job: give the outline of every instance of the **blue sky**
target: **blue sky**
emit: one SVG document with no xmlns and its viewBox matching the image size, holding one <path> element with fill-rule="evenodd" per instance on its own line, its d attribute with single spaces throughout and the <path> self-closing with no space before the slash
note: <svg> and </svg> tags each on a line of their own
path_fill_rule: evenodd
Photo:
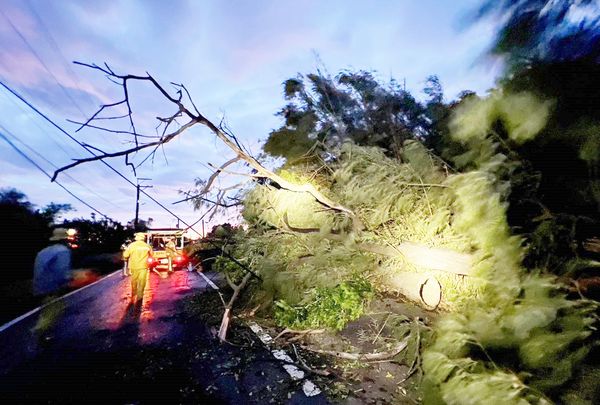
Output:
<svg viewBox="0 0 600 405">
<path fill-rule="evenodd" d="M 492 21 L 465 24 L 465 15 L 479 5 L 478 1 L 391 0 L 367 1 L 199 1 L 122 0 L 118 1 L 73 0 L 69 1 L 0 0 L 0 78 L 78 139 L 110 152 L 128 145 L 126 137 L 85 130 L 74 135 L 75 125 L 66 122 L 90 116 L 100 104 L 119 100 L 119 89 L 97 72 L 71 64 L 74 60 L 91 63 L 107 63 L 119 73 L 151 74 L 167 86 L 170 81 L 186 84 L 201 112 L 215 123 L 223 119 L 246 146 L 258 154 L 262 140 L 281 123 L 274 114 L 284 105 L 281 82 L 299 73 L 312 73 L 319 66 L 334 75 L 343 69 L 374 70 L 383 81 L 393 77 L 419 97 L 427 75 L 438 74 L 449 100 L 468 88 L 482 94 L 493 85 L 502 65 L 483 56 L 495 33 Z M 150 194 L 191 224 L 202 214 L 187 205 L 170 205 L 181 198 L 177 190 L 190 188 L 195 178 L 206 178 L 210 173 L 205 164 L 219 165 L 232 156 L 206 129 L 196 128 L 168 144 L 155 160 L 140 167 L 137 177 L 152 178 Z M 78 157 L 86 157 L 86 152 L 5 91 L 0 88 L 0 130 L 49 173 Z M 76 195 L 110 217 L 123 223 L 134 218 L 135 189 L 98 161 L 69 170 L 68 176 L 60 175 L 58 180 Z M 50 202 L 69 203 L 78 209 L 69 217 L 89 217 L 90 209 L 78 202 L 0 139 L 0 188 L 14 187 L 24 192 L 35 205 L 42 206 Z M 154 132 L 154 116 L 166 114 L 164 104 L 145 89 L 133 87 L 132 101 L 140 127 L 149 134 Z M 140 218 L 155 218 L 154 226 L 173 227 L 178 221 L 143 196 Z M 135 177 L 119 157 L 108 162 L 135 182 Z"/>
</svg>

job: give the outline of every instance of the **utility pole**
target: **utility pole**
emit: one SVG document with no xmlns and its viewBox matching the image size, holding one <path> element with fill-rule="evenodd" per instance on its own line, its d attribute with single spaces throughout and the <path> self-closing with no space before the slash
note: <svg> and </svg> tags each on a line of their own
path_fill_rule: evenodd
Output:
<svg viewBox="0 0 600 405">
<path fill-rule="evenodd" d="M 152 186 L 146 185 L 142 185 L 141 186 L 140 181 L 149 181 L 153 179 L 147 178 L 137 178 L 136 195 L 136 204 L 135 215 L 134 226 L 134 230 L 138 230 L 139 210 L 140 189 L 152 188 Z"/>
</svg>

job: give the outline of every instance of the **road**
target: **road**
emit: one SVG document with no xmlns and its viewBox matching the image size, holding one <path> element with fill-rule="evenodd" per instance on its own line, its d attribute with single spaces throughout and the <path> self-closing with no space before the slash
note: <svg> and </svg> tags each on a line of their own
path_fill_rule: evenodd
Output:
<svg viewBox="0 0 600 405">
<path fill-rule="evenodd" d="M 282 367 L 258 341 L 250 349 L 218 343 L 209 329 L 186 312 L 186 304 L 191 297 L 207 290 L 207 281 L 195 272 L 177 271 L 165 279 L 152 273 L 141 310 L 136 310 L 128 305 L 130 291 L 129 280 L 117 272 L 92 285 L 64 297 L 61 301 L 63 309 L 48 333 L 40 335 L 33 331 L 43 309 L 0 329 L 0 403 L 100 403 L 104 404 L 189 403 L 263 403 L 320 404 L 327 403 L 322 394 L 314 397 L 305 397 L 300 382 L 292 380 Z"/>
</svg>

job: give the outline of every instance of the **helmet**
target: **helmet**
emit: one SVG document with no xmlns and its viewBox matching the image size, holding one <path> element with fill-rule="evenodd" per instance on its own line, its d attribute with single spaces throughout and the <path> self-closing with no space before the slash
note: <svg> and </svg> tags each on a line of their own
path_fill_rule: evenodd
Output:
<svg viewBox="0 0 600 405">
<path fill-rule="evenodd" d="M 63 228 L 54 228 L 52 236 L 48 239 L 51 241 L 58 241 L 67 240 L 69 235 L 68 236 L 67 229 Z"/>
<path fill-rule="evenodd" d="M 146 236 L 146 234 L 142 232 L 137 232 L 139 233 L 135 233 L 134 237 L 136 241 L 141 241 L 145 240 Z"/>
</svg>

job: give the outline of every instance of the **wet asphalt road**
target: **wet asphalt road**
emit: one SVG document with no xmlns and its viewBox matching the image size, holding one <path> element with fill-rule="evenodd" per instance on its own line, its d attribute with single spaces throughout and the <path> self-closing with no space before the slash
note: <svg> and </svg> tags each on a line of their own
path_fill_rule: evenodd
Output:
<svg viewBox="0 0 600 405">
<path fill-rule="evenodd" d="M 178 271 L 165 278 L 152 274 L 140 310 L 128 305 L 130 290 L 129 279 L 116 272 L 97 283 L 63 298 L 64 310 L 49 332 L 42 336 L 33 331 L 41 312 L 34 313 L 0 332 L 0 404 L 45 403 L 153 404 L 192 403 L 260 404 L 264 403 L 319 404 L 327 403 L 323 395 L 307 398 L 301 390 L 301 381 L 293 381 L 269 352 L 259 343 L 251 345 L 251 349 L 219 344 L 205 325 L 186 314 L 184 300 L 209 289 L 205 279 L 195 272 Z"/>
</svg>

